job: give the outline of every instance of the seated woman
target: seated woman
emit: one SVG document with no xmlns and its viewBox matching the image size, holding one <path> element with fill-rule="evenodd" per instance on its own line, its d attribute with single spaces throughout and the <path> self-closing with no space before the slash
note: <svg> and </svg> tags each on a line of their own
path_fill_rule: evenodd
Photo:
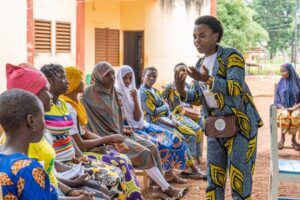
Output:
<svg viewBox="0 0 300 200">
<path fill-rule="evenodd" d="M 22 89 L 32 93 L 36 95 L 40 100 L 43 103 L 44 111 L 48 112 L 51 108 L 51 101 L 52 96 L 49 91 L 50 86 L 45 76 L 38 70 L 27 64 L 21 64 L 17 66 L 10 64 L 6 64 L 7 89 Z M 78 190 L 73 189 L 62 183 L 59 184 L 54 172 L 55 160 L 55 152 L 52 146 L 50 145 L 52 141 L 52 136 L 48 131 L 44 130 L 43 138 L 37 143 L 30 143 L 28 151 L 28 156 L 42 163 L 44 168 L 50 179 L 50 183 L 56 188 L 59 188 L 63 194 L 67 194 L 71 197 L 63 197 L 59 196 L 59 200 L 70 199 L 84 199 L 88 198 L 88 194 L 84 191 Z M 72 181 L 78 184 L 82 184 L 76 180 L 80 180 L 80 176 L 79 178 Z"/>
<path fill-rule="evenodd" d="M 115 166 L 123 170 L 124 176 L 125 194 L 125 198 L 129 200 L 133 200 L 142 199 L 141 190 L 136 179 L 131 162 L 126 155 L 122 154 L 108 148 L 105 148 L 104 144 L 112 144 L 117 146 L 124 141 L 124 137 L 119 134 L 108 136 L 100 137 L 100 136 L 89 131 L 85 127 L 88 121 L 87 115 L 85 110 L 82 104 L 78 99 L 78 95 L 84 93 L 84 85 L 81 71 L 75 67 L 65 67 L 67 80 L 69 84 L 68 92 L 61 97 L 66 103 L 71 116 L 74 122 L 73 126 L 70 131 L 70 133 L 81 151 L 90 158 L 94 158 L 101 161 Z M 102 146 L 102 149 L 96 148 Z"/>
<path fill-rule="evenodd" d="M 292 146 L 296 151 L 300 151 L 300 144 L 296 140 L 296 134 L 300 126 L 300 80 L 292 65 L 290 64 L 283 64 L 280 69 L 282 77 L 279 82 L 276 89 L 275 98 L 275 104 L 279 110 L 278 115 L 278 119 L 280 124 L 281 130 L 281 139 L 278 145 L 279 150 L 283 149 L 284 144 L 285 140 L 285 134 L 288 133 L 292 136 Z"/>
<path fill-rule="evenodd" d="M 180 98 L 179 94 L 176 90 L 176 87 L 174 82 L 165 85 L 161 95 L 164 100 L 167 102 L 172 113 L 176 118 L 176 120 L 192 129 L 196 134 L 200 136 L 197 141 L 196 148 L 196 152 L 195 157 L 194 157 L 198 164 L 200 163 L 200 158 L 202 153 L 200 149 L 200 145 L 202 136 L 202 130 L 199 124 L 203 123 L 200 116 L 200 112 L 198 117 L 200 122 L 198 124 L 188 117 L 183 114 L 182 102 Z M 187 70 L 187 66 L 183 63 L 179 63 L 175 66 L 174 70 L 174 74 L 177 71 L 185 71 Z M 186 87 L 188 90 L 191 86 L 186 83 Z"/>
<path fill-rule="evenodd" d="M 38 200 L 59 199 L 55 188 L 51 187 L 48 175 L 44 171 L 42 166 L 36 161 L 25 156 L 28 152 L 29 144 L 39 142 L 43 136 L 44 124 L 43 115 L 44 117 L 43 106 L 40 100 L 34 95 L 26 91 L 18 89 L 13 89 L 5 92 L 0 95 L 0 123 L 6 134 L 6 140 L 4 144 L 0 146 L 0 184 L 2 188 L 3 198 L 4 200 L 13 199 L 25 200 L 26 199 Z"/>
<path fill-rule="evenodd" d="M 113 198 L 124 199 L 124 189 L 122 183 L 123 175 L 121 170 L 111 165 L 108 165 L 96 159 L 88 159 L 78 148 L 71 137 L 69 132 L 73 125 L 73 121 L 65 103 L 59 96 L 65 93 L 68 89 L 68 81 L 66 80 L 64 68 L 58 64 L 50 64 L 42 66 L 41 71 L 44 73 L 50 84 L 50 91 L 53 97 L 53 103 L 50 111 L 45 113 L 45 119 L 46 127 L 49 131 L 54 139 L 53 146 L 56 153 L 56 160 L 72 167 L 78 163 L 83 163 L 84 166 L 88 171 L 92 179 L 96 181 L 100 184 L 104 184 L 109 190 L 109 196 Z"/>
<path fill-rule="evenodd" d="M 179 168 L 180 170 L 184 170 L 186 162 L 186 144 L 182 142 L 181 138 L 171 132 L 167 130 L 150 123 L 147 123 L 144 119 L 143 112 L 141 108 L 140 97 L 135 85 L 135 78 L 134 73 L 131 67 L 124 65 L 118 70 L 116 84 L 116 88 L 121 104 L 123 113 L 129 126 L 134 127 L 135 132 L 141 136 L 146 139 L 150 139 L 156 145 L 159 150 L 163 169 L 165 172 L 165 176 L 168 181 L 179 183 L 186 183 L 186 180 L 182 179 L 178 177 L 172 173 L 172 167 Z"/>
<path fill-rule="evenodd" d="M 177 198 L 184 196 L 187 190 L 187 188 L 177 189 L 169 185 L 164 178 L 162 174 L 162 170 L 159 153 L 155 145 L 150 141 L 146 140 L 134 133 L 129 129 L 124 129 L 121 108 L 119 104 L 114 86 L 115 78 L 114 71 L 110 64 L 106 62 L 100 62 L 94 67 L 92 75 L 94 83 L 85 90 L 82 100 L 83 103 L 88 115 L 88 120 L 87 129 L 102 136 L 106 136 L 116 134 L 128 135 L 124 137 L 124 143 L 128 146 L 129 150 L 126 154 L 131 160 L 134 167 L 136 168 L 145 170 L 151 179 L 159 185 L 164 193 Z M 163 198 L 169 198 L 164 196 Z"/>
<path fill-rule="evenodd" d="M 192 169 L 192 173 L 182 172 L 180 175 L 183 177 L 189 178 L 200 179 L 198 178 L 206 179 L 206 175 L 195 167 L 194 157 L 196 157 L 196 147 L 200 140 L 202 132 L 200 128 L 196 132 L 188 126 L 180 121 L 177 120 L 175 116 L 172 115 L 167 104 L 164 101 L 159 91 L 152 87 L 155 83 L 158 74 L 156 68 L 152 67 L 148 67 L 144 70 L 143 77 L 143 84 L 138 91 L 140 91 L 142 107 L 144 111 L 147 122 L 153 123 L 172 132 L 175 132 L 185 140 L 188 145 L 188 157 L 187 166 Z"/>
</svg>

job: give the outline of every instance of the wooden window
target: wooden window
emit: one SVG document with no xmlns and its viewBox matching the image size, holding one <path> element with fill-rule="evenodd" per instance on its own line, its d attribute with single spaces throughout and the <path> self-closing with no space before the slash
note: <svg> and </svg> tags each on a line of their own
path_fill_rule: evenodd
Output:
<svg viewBox="0 0 300 200">
<path fill-rule="evenodd" d="M 56 52 L 59 53 L 66 53 L 71 52 L 71 25 L 70 23 L 62 22 L 56 22 Z"/>
<path fill-rule="evenodd" d="M 104 29 L 96 28 L 95 31 L 95 63 L 101 62 L 102 61 L 106 61 L 110 63 L 114 66 L 118 66 L 119 64 L 119 59 L 120 45 L 119 47 L 120 41 L 120 34 L 119 30 L 108 29 Z"/>
<path fill-rule="evenodd" d="M 34 23 L 34 47 L 36 52 L 51 52 L 51 21 L 41 20 L 35 20 Z"/>
</svg>

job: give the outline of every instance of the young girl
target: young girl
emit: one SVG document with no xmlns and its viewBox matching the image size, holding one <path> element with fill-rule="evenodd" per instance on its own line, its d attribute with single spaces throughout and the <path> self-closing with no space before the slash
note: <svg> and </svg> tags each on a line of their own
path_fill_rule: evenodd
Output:
<svg viewBox="0 0 300 200">
<path fill-rule="evenodd" d="M 44 171 L 42 166 L 36 161 L 27 157 L 29 144 L 38 142 L 43 138 L 44 122 L 43 118 L 44 116 L 43 106 L 41 102 L 35 95 L 23 90 L 17 89 L 12 89 L 5 92 L 0 95 L 0 123 L 4 130 L 6 135 L 6 140 L 4 144 L 0 146 L 0 184 L 2 188 L 3 199 L 18 199 L 23 200 L 27 199 L 38 200 L 59 199 L 57 193 L 54 187 L 51 187 L 48 175 Z"/>
</svg>

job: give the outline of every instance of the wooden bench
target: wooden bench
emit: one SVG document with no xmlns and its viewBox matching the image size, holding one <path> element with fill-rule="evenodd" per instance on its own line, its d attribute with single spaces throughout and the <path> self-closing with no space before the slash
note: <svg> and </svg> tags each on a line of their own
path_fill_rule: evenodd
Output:
<svg viewBox="0 0 300 200">
<path fill-rule="evenodd" d="M 149 189 L 148 176 L 145 170 L 140 170 L 134 169 L 134 172 L 136 176 L 142 176 L 143 180 L 143 189 L 146 191 Z"/>
</svg>

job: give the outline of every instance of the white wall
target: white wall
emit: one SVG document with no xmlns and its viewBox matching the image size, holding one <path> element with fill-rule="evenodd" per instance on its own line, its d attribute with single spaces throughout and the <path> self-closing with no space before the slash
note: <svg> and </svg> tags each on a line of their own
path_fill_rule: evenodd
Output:
<svg viewBox="0 0 300 200">
<path fill-rule="evenodd" d="M 0 0 L 0 25 L 1 29 L 0 34 L 0 93 L 6 90 L 6 75 L 5 64 L 7 63 L 18 64 L 23 62 L 27 62 L 27 45 L 26 47 L 27 38 L 26 40 L 27 34 L 27 15 L 26 8 L 27 10 L 26 0 Z"/>
<path fill-rule="evenodd" d="M 76 0 L 33 0 L 33 5 L 34 9 L 33 14 L 33 18 L 36 19 L 50 20 L 52 23 L 52 53 L 35 53 L 34 58 L 34 66 L 38 68 L 42 67 L 44 64 L 51 63 L 56 63 L 61 64 L 64 66 L 76 65 Z M 55 27 L 55 21 L 67 22 L 71 23 L 71 53 L 55 53 L 55 33 L 56 32 Z"/>
<path fill-rule="evenodd" d="M 157 67 L 159 75 L 158 76 L 158 85 L 167 83 L 173 80 L 173 69 L 176 64 L 180 62 L 184 62 L 188 65 L 194 65 L 198 59 L 199 55 L 193 44 L 193 28 L 195 19 L 200 16 L 193 8 L 188 12 L 187 12 L 183 1 L 176 1 L 173 10 L 169 13 L 161 9 L 159 1 L 154 2 L 148 2 L 148 8 L 146 16 L 145 41 L 146 66 L 153 66 Z M 205 1 L 201 11 L 201 15 L 210 15 L 210 1 Z"/>
</svg>

